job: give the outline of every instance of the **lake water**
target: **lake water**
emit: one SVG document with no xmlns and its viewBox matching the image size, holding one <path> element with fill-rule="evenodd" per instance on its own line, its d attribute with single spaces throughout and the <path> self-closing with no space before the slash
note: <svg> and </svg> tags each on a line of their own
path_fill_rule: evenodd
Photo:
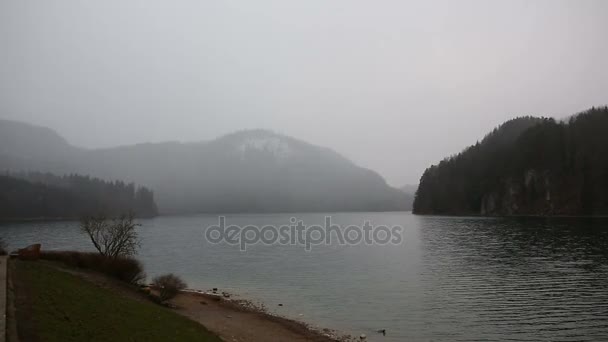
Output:
<svg viewBox="0 0 608 342">
<path fill-rule="evenodd" d="M 204 238 L 204 228 L 217 223 L 216 215 L 169 216 L 140 221 L 142 245 L 139 255 L 149 276 L 170 271 L 181 275 L 192 288 L 208 289 L 214 287 L 262 301 L 271 311 L 318 325 L 358 335 L 364 333 L 373 341 L 608 341 L 608 219 L 522 219 L 431 217 L 414 216 L 409 213 L 331 213 L 333 222 L 344 226 L 369 220 L 374 225 L 400 225 L 404 228 L 402 245 L 313 246 L 312 251 L 305 251 L 302 246 L 256 245 L 241 253 L 238 246 L 209 244 Z M 13 249 L 40 241 L 46 249 L 91 249 L 90 243 L 79 232 L 77 222 L 0 223 L 0 233 Z M 326 214 L 258 215 L 227 215 L 229 224 L 247 225 L 288 224 L 292 215 L 308 224 L 322 224 Z M 375 332 L 386 328 L 386 337 Z"/>
</svg>

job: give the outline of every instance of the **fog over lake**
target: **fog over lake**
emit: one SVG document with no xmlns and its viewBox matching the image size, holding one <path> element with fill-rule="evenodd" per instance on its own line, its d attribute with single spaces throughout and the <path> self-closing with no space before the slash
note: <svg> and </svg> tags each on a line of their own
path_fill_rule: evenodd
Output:
<svg viewBox="0 0 608 342">
<path fill-rule="evenodd" d="M 335 150 L 360 165 L 378 171 L 393 186 L 417 184 L 425 168 L 471 144 L 505 120 L 524 114 L 561 118 L 593 106 L 605 105 L 608 86 L 608 44 L 606 39 L 608 4 L 604 1 L 543 0 L 539 1 L 388 1 L 317 0 L 298 2 L 275 0 L 228 2 L 182 0 L 178 1 L 25 1 L 9 0 L 0 2 L 0 117 L 53 128 L 75 146 L 104 147 L 147 142 L 208 140 L 242 129 L 266 128 Z"/>
<path fill-rule="evenodd" d="M 305 0 L 210 1 L 206 0 L 4 0 L 0 2 L 0 261 L 14 251 L 8 262 L 0 262 L 0 277 L 9 279 L 7 326 L 23 340 L 123 340 L 238 341 L 335 341 L 329 330 L 351 335 L 339 341 L 608 341 L 608 16 L 608 0 Z M 280 318 L 241 306 L 229 298 L 252 300 Z M 179 292 L 186 287 L 211 293 Z M 323 240 L 334 232 L 341 238 Z"/>
</svg>

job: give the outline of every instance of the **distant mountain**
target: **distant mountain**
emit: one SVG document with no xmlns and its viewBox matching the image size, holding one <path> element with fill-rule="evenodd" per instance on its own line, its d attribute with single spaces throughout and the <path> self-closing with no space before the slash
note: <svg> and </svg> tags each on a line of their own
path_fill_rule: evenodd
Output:
<svg viewBox="0 0 608 342">
<path fill-rule="evenodd" d="M 0 175 L 0 220 L 55 218 L 77 218 L 87 215 L 96 215 L 102 213 L 109 216 L 118 216 L 123 214 L 132 213 L 139 217 L 150 217 L 159 214 L 151 191 L 142 187 L 136 188 L 134 184 L 126 184 L 122 182 L 109 182 L 82 176 L 74 175 L 60 177 L 47 173 L 16 173 L 7 175 Z"/>
<path fill-rule="evenodd" d="M 85 150 L 71 146 L 66 140 L 50 129 L 14 121 L 4 120 L 0 120 L 0 170 L 8 169 L 13 170 L 29 170 L 38 171 L 42 170 L 61 174 L 66 173 L 74 172 L 78 164 L 77 161 L 85 155 Z"/>
<path fill-rule="evenodd" d="M 481 215 L 608 215 L 608 133 L 608 107 L 594 108 L 561 121 L 544 118 L 524 117 L 508 121 L 489 134 L 480 142 L 457 155 L 446 159 L 427 169 L 422 177 L 414 204 L 414 212 L 418 214 Z"/>
<path fill-rule="evenodd" d="M 0 133 L 10 130 L 10 135 L 0 135 L 0 169 L 46 171 L 62 174 L 75 172 L 105 179 L 119 179 L 148 186 L 154 191 L 161 213 L 273 212 L 322 211 L 382 211 L 407 209 L 407 196 L 399 190 L 389 187 L 381 176 L 370 170 L 359 167 L 330 149 L 315 146 L 290 137 L 263 130 L 252 130 L 233 133 L 208 142 L 188 143 L 149 143 L 105 149 L 89 150 L 73 147 L 51 130 L 16 122 L 0 121 Z"/>
<path fill-rule="evenodd" d="M 402 191 L 409 194 L 415 195 L 416 192 L 418 188 L 418 185 L 408 184 L 406 185 L 404 185 L 399 188 Z"/>
</svg>

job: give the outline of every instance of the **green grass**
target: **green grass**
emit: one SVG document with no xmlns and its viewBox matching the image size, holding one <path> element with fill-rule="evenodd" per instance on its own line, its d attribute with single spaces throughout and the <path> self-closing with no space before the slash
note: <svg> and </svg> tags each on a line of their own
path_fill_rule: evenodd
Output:
<svg viewBox="0 0 608 342">
<path fill-rule="evenodd" d="M 101 288 L 76 276 L 63 272 L 41 262 L 31 262 L 15 261 L 16 291 L 26 295 L 27 308 L 16 307 L 18 311 L 25 309 L 28 329 L 33 327 L 35 336 L 41 341 L 159 341 L 222 341 L 209 332 L 201 325 L 154 303 L 141 302 L 121 296 L 107 289 Z M 17 323 L 19 326 L 19 315 L 17 315 Z"/>
</svg>

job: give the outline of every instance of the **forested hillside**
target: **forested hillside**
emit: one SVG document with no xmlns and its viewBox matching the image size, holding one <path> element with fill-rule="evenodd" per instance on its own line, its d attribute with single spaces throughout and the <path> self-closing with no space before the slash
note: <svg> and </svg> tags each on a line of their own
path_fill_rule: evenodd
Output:
<svg viewBox="0 0 608 342">
<path fill-rule="evenodd" d="M 486 136 L 482 141 L 458 154 L 428 168 L 423 174 L 414 204 L 414 212 L 418 214 L 485 215 L 608 215 L 608 107 L 591 109 L 562 121 L 529 117 L 518 118 L 505 123 Z"/>
<path fill-rule="evenodd" d="M 412 204 L 407 194 L 389 186 L 378 173 L 359 166 L 330 149 L 310 144 L 291 137 L 265 130 L 249 130 L 232 133 L 210 141 L 189 143 L 170 142 L 141 144 L 102 149 L 86 149 L 74 147 L 52 130 L 12 121 L 0 120 L 0 167 L 14 171 L 24 170 L 50 172 L 56 174 L 85 174 L 107 180 L 119 179 L 144 185 L 154 191 L 160 211 L 164 213 L 186 213 L 348 211 L 386 211 L 409 210 Z"/>
<path fill-rule="evenodd" d="M 0 219 L 67 218 L 78 218 L 83 215 L 102 214 L 109 216 L 116 216 L 130 212 L 140 217 L 157 216 L 157 210 L 153 194 L 149 189 L 142 187 L 136 188 L 134 184 L 127 184 L 121 181 L 111 182 L 85 176 L 73 175 L 59 177 L 48 173 L 6 173 L 0 176 Z"/>
</svg>

